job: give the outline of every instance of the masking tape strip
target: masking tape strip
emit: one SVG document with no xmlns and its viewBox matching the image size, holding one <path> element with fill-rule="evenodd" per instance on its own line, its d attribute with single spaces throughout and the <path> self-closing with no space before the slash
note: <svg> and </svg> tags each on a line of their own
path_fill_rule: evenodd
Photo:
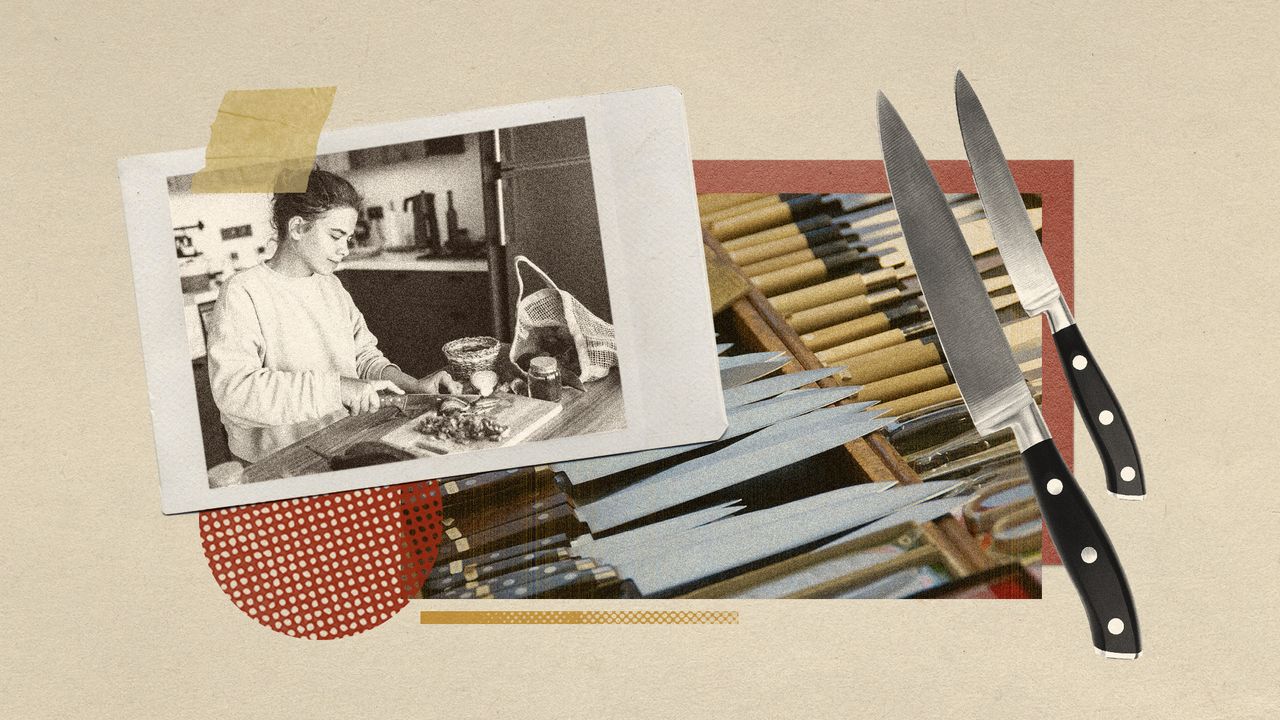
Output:
<svg viewBox="0 0 1280 720">
<path fill-rule="evenodd" d="M 704 246 L 704 251 L 706 263 L 713 315 L 718 314 L 732 305 L 749 291 L 750 285 L 737 271 L 727 266 L 725 262 Z"/>
<path fill-rule="evenodd" d="M 233 90 L 226 92 L 211 127 L 211 137 L 206 149 L 205 167 L 192 177 L 192 193 L 247 193 L 304 192 L 315 160 L 315 151 L 321 130 L 330 112 L 337 87 L 325 87 L 249 90 Z"/>
<path fill-rule="evenodd" d="M 622 610 L 610 611 L 599 610 L 595 611 L 420 611 L 420 625 L 461 624 L 679 624 L 738 624 L 738 611 L 634 611 Z"/>
</svg>

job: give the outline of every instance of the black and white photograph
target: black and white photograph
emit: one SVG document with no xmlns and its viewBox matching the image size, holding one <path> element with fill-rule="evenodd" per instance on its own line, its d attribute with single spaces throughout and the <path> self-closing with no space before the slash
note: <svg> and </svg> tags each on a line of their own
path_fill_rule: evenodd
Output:
<svg viewBox="0 0 1280 720">
<path fill-rule="evenodd" d="M 626 425 L 584 120 L 573 119 L 323 155 L 310 172 L 305 191 L 261 194 L 193 194 L 189 176 L 172 177 L 171 210 L 187 305 L 204 445 L 211 486 L 271 480 L 339 466 L 351 467 L 622 428 Z"/>
<path fill-rule="evenodd" d="M 646 404 L 664 424 L 690 410 L 679 403 L 648 404 L 636 397 L 644 390 L 628 362 L 646 342 L 635 326 L 667 315 L 677 345 L 640 353 L 644 365 L 678 353 L 691 369 L 679 392 L 720 391 L 701 258 L 683 278 L 677 253 L 656 254 L 662 247 L 619 228 L 613 201 L 620 196 L 603 139 L 590 133 L 591 108 L 543 120 L 448 134 L 393 132 L 342 150 L 324 151 L 323 137 L 313 162 L 283 170 L 275 192 L 206 192 L 194 172 L 166 174 L 164 208 L 172 238 L 146 238 L 149 263 L 160 246 L 176 263 L 190 380 L 198 426 L 199 455 L 185 447 L 184 485 L 191 486 L 192 458 L 199 459 L 206 505 L 238 504 L 243 496 L 287 497 L 321 491 L 297 480 L 342 475 L 363 479 L 329 489 L 368 486 L 374 472 L 404 466 L 407 481 L 524 465 L 521 448 L 548 446 L 547 461 L 714 438 L 724 413 L 713 400 L 692 413 L 705 430 L 622 444 L 595 441 L 625 433 Z M 641 250 L 659 272 L 638 275 L 651 292 L 667 282 L 692 286 L 691 301 L 658 309 L 652 298 L 631 301 L 614 281 L 645 270 L 633 257 Z M 620 176 L 657 187 L 667 165 L 692 189 L 686 146 L 683 169 L 676 154 L 634 155 Z M 698 217 L 691 201 L 682 245 L 697 248 Z M 702 345 L 707 353 L 703 366 L 693 371 Z M 463 464 L 465 456 L 497 459 Z M 646 199 L 627 190 L 632 203 Z M 577 450 L 562 442 L 577 437 Z"/>
</svg>

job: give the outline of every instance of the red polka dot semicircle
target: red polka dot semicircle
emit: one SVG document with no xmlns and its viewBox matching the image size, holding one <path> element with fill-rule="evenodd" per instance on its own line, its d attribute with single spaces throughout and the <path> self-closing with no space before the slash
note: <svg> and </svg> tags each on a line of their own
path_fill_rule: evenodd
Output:
<svg viewBox="0 0 1280 720">
<path fill-rule="evenodd" d="M 215 580 L 238 608 L 266 627 L 296 638 L 333 639 L 354 635 L 380 625 L 406 606 L 409 599 L 417 594 L 434 565 L 442 533 L 441 500 L 435 480 L 404 485 L 367 489 L 201 512 L 199 524 L 204 552 Z"/>
</svg>

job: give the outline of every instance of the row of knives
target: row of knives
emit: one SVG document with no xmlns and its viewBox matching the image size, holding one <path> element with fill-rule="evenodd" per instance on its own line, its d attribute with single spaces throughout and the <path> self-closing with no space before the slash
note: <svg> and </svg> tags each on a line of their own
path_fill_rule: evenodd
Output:
<svg viewBox="0 0 1280 720">
<path fill-rule="evenodd" d="M 956 76 L 957 109 L 978 195 L 946 197 L 897 112 L 882 94 L 877 111 L 891 196 L 849 194 L 707 198 L 700 202 L 705 228 L 798 342 L 799 352 L 721 355 L 721 375 L 730 429 L 716 442 L 458 478 L 442 484 L 447 536 L 422 596 L 431 598 L 604 597 L 856 597 L 886 578 L 849 559 L 886 537 L 903 552 L 878 565 L 888 574 L 911 564 L 945 570 L 945 555 L 922 540 L 928 521 L 955 513 L 990 547 L 1026 564 L 1038 561 L 1040 522 L 1047 528 L 1085 605 L 1095 648 L 1107 657 L 1136 658 L 1140 652 L 1137 620 L 1127 582 L 1106 533 L 1062 459 L 1039 413 L 1039 319 L 1045 314 L 1077 405 L 1104 463 L 1108 492 L 1126 499 L 1142 499 L 1146 484 L 1127 420 L 1067 308 L 1036 235 L 1040 211 L 1019 192 L 981 106 L 963 75 Z M 922 483 L 879 482 L 820 470 L 838 447 L 873 433 L 885 436 Z"/>
<path fill-rule="evenodd" d="M 975 491 L 990 479 L 959 475 L 922 483 L 867 482 L 845 468 L 823 472 L 823 460 L 840 459 L 836 448 L 894 423 L 871 403 L 846 403 L 858 387 L 816 388 L 814 383 L 839 371 L 835 368 L 773 375 L 790 360 L 773 352 L 721 356 L 721 375 L 729 427 L 718 441 L 456 478 L 441 484 L 446 530 L 435 568 L 423 588 L 423 598 L 438 599 L 566 597 L 884 597 L 930 587 L 964 574 L 947 565 L 945 554 L 921 534 L 920 524 L 971 505 Z M 883 540 L 890 534 L 902 554 L 871 565 L 859 555 L 869 538 Z M 1038 553 L 1039 524 L 1031 523 L 1036 544 L 1007 556 L 1015 564 Z M 797 557 L 820 551 L 823 567 L 794 568 Z M 921 575 L 936 579 L 917 588 L 909 581 Z M 743 577 L 763 577 L 769 582 L 744 585 Z"/>
<path fill-rule="evenodd" d="M 1040 415 L 1024 361 L 1008 331 L 1009 312 L 1046 317 L 1074 399 L 1105 468 L 1107 491 L 1122 499 L 1143 499 L 1145 480 L 1131 430 L 1115 396 L 1078 329 L 1035 232 L 1038 213 L 1027 210 L 982 105 L 962 72 L 955 81 L 956 107 L 978 197 L 946 197 L 898 113 L 882 94 L 878 100 L 880 135 L 891 200 L 857 195 L 766 196 L 726 208 L 703 207 L 705 225 L 778 316 L 790 325 L 819 363 L 841 362 L 852 368 L 845 378 L 868 386 L 888 408 L 902 414 L 948 402 L 962 402 L 978 436 L 1002 440 L 1018 450 L 1049 532 L 1084 603 L 1096 650 L 1108 657 L 1136 658 L 1140 652 L 1137 622 L 1129 587 L 1107 535 L 1060 455 Z M 919 293 L 929 320 L 910 327 L 929 338 L 913 342 L 901 326 L 916 322 L 920 311 L 903 302 Z M 1013 286 L 1017 307 L 1000 302 L 1001 287 Z M 900 373 L 893 387 L 875 386 L 886 373 Z"/>
</svg>

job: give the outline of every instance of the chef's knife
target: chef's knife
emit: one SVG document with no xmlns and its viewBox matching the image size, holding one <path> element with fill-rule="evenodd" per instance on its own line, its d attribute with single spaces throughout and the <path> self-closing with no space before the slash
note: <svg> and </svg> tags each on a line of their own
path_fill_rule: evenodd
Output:
<svg viewBox="0 0 1280 720">
<path fill-rule="evenodd" d="M 1108 657 L 1137 658 L 1140 648 L 1136 613 L 1125 576 L 1107 535 L 1055 446 L 1006 341 L 967 246 L 933 174 L 915 142 L 892 105 L 881 93 L 878 98 L 878 115 L 887 176 L 908 245 L 937 332 L 974 425 L 985 434 L 1012 427 L 1035 490 L 1046 525 L 1085 606 L 1096 649 Z"/>
<path fill-rule="evenodd" d="M 1030 315 L 1043 314 L 1047 316 L 1058 353 L 1082 418 L 1104 464 L 1108 491 L 1122 499 L 1141 500 L 1145 494 L 1145 482 L 1134 438 L 1120 405 L 1070 312 L 1037 237 L 1032 228 L 1016 184 L 982 106 L 963 73 L 957 72 L 955 83 L 956 102 L 961 130 L 972 173 L 999 249 L 1024 308 Z"/>
</svg>

